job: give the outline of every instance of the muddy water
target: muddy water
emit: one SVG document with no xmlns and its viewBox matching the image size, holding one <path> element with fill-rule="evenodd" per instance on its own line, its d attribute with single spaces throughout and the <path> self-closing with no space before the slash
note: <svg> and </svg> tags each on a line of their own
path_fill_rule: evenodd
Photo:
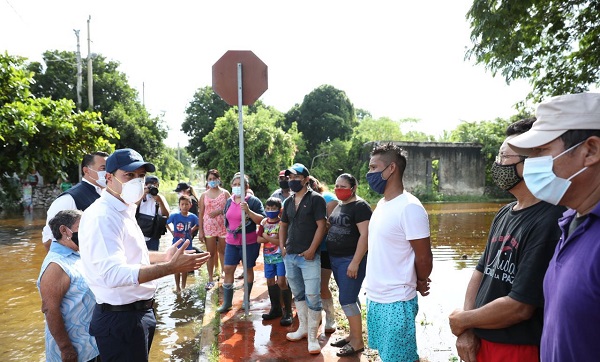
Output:
<svg viewBox="0 0 600 362">
<path fill-rule="evenodd" d="M 40 310 L 41 301 L 36 285 L 39 269 L 46 253 L 41 243 L 41 230 L 45 222 L 45 210 L 35 210 L 32 214 L 0 215 L 0 361 L 44 361 L 44 318 Z M 204 309 L 203 300 L 199 300 L 196 291 L 191 288 L 200 278 L 198 274 L 188 276 L 188 288 L 179 296 L 172 292 L 174 285 L 174 279 L 171 275 L 160 279 L 156 296 L 157 329 L 151 350 L 150 361 L 196 361 L 198 354 L 197 346 L 201 323 L 197 318 L 202 315 Z M 170 244 L 170 238 L 164 237 L 161 241 L 161 249 Z"/>
<path fill-rule="evenodd" d="M 420 309 L 417 319 L 420 327 L 417 331 L 420 357 L 433 361 L 447 361 L 454 353 L 453 348 L 454 340 L 447 325 L 447 315 L 456 307 L 462 306 L 464 291 L 472 270 L 483 250 L 489 226 L 494 215 L 501 205 L 486 203 L 470 203 L 466 204 L 444 204 L 426 205 L 430 218 L 434 264 L 432 288 L 430 296 L 419 299 Z M 0 215 L 0 307 L 0 361 L 44 361 L 44 323 L 39 295 L 35 283 L 45 251 L 40 241 L 41 229 L 45 221 L 45 211 L 37 210 L 32 214 Z M 203 302 L 199 300 L 196 293 L 188 290 L 181 295 L 171 293 L 174 286 L 172 275 L 159 280 L 156 311 L 158 324 L 151 352 L 151 361 L 191 361 L 197 358 L 197 344 L 200 326 L 198 318 L 203 313 Z M 168 238 L 162 238 L 161 248 L 171 243 Z M 188 284 L 194 284 L 200 277 L 189 277 Z"/>
</svg>

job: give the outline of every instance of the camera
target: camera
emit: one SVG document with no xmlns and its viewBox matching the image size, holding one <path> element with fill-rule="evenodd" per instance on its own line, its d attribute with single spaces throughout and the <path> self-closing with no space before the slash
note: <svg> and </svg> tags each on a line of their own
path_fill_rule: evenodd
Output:
<svg viewBox="0 0 600 362">
<path fill-rule="evenodd" d="M 148 185 L 148 191 L 150 195 L 154 196 L 158 195 L 159 191 L 158 187 L 152 185 Z"/>
</svg>

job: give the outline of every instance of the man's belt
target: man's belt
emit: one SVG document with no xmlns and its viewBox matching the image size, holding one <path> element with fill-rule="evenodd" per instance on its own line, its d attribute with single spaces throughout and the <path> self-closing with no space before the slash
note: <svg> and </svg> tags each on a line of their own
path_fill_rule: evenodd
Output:
<svg viewBox="0 0 600 362">
<path fill-rule="evenodd" d="M 122 312 L 133 311 L 140 311 L 152 309 L 154 301 L 154 297 L 153 299 L 138 301 L 123 305 L 113 305 L 105 303 L 103 304 L 97 304 L 101 307 L 102 311 Z"/>
</svg>

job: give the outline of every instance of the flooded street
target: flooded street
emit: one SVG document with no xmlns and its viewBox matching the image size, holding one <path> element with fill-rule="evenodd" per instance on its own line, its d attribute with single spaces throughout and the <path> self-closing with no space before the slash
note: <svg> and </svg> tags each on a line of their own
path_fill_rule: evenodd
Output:
<svg viewBox="0 0 600 362">
<path fill-rule="evenodd" d="M 454 339 L 450 333 L 446 317 L 454 308 L 462 306 L 466 286 L 479 257 L 483 251 L 489 226 L 494 215 L 501 205 L 496 203 L 465 203 L 461 204 L 437 204 L 425 205 L 430 217 L 434 265 L 430 296 L 419 299 L 420 309 L 417 319 L 418 324 L 417 335 L 421 357 L 430 361 L 447 361 L 453 352 Z M 45 252 L 40 240 L 45 217 L 44 210 L 35 210 L 33 214 L 0 215 L 0 302 L 3 307 L 0 313 L 0 361 L 44 361 L 44 319 L 40 311 L 41 301 L 35 284 Z M 150 361 L 195 361 L 198 353 L 197 344 L 201 321 L 197 318 L 203 313 L 203 301 L 199 300 L 196 291 L 190 288 L 180 295 L 172 293 L 174 284 L 172 275 L 159 280 L 156 310 L 158 325 L 151 351 Z M 170 243 L 170 238 L 162 237 L 161 249 Z M 198 276 L 188 278 L 188 284 L 192 285 L 198 280 Z"/>
<path fill-rule="evenodd" d="M 0 361 L 45 361 L 44 346 L 44 318 L 41 312 L 41 300 L 36 285 L 40 267 L 46 253 L 41 241 L 41 231 L 45 222 L 45 210 L 36 210 L 31 214 L 20 214 L 0 217 L 0 303 L 3 307 L 0 313 Z M 159 280 L 155 307 L 157 319 L 157 328 L 151 350 L 150 361 L 196 361 L 198 354 L 197 346 L 201 323 L 197 318 L 203 314 L 204 301 L 199 299 L 196 291 L 192 289 L 199 275 L 188 277 L 188 288 L 180 295 L 173 294 L 174 282 L 173 276 L 167 276 Z M 161 249 L 169 245 L 171 241 L 170 237 L 164 236 L 161 242 Z"/>
</svg>

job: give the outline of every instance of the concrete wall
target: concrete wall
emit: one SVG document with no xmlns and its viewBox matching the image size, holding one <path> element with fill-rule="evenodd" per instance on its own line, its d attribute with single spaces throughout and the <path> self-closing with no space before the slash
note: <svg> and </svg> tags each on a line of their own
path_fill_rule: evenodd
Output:
<svg viewBox="0 0 600 362">
<path fill-rule="evenodd" d="M 407 165 L 404 177 L 404 185 L 407 190 L 412 192 L 416 189 L 425 190 L 432 185 L 432 177 L 435 172 L 431 161 L 438 160 L 437 176 L 439 181 L 439 187 L 438 192 L 448 195 L 483 195 L 485 183 L 485 161 L 481 153 L 482 145 L 473 143 L 418 142 L 392 142 L 405 150 L 407 154 Z M 367 144 L 369 152 L 375 145 L 389 143 L 380 141 Z"/>
</svg>

